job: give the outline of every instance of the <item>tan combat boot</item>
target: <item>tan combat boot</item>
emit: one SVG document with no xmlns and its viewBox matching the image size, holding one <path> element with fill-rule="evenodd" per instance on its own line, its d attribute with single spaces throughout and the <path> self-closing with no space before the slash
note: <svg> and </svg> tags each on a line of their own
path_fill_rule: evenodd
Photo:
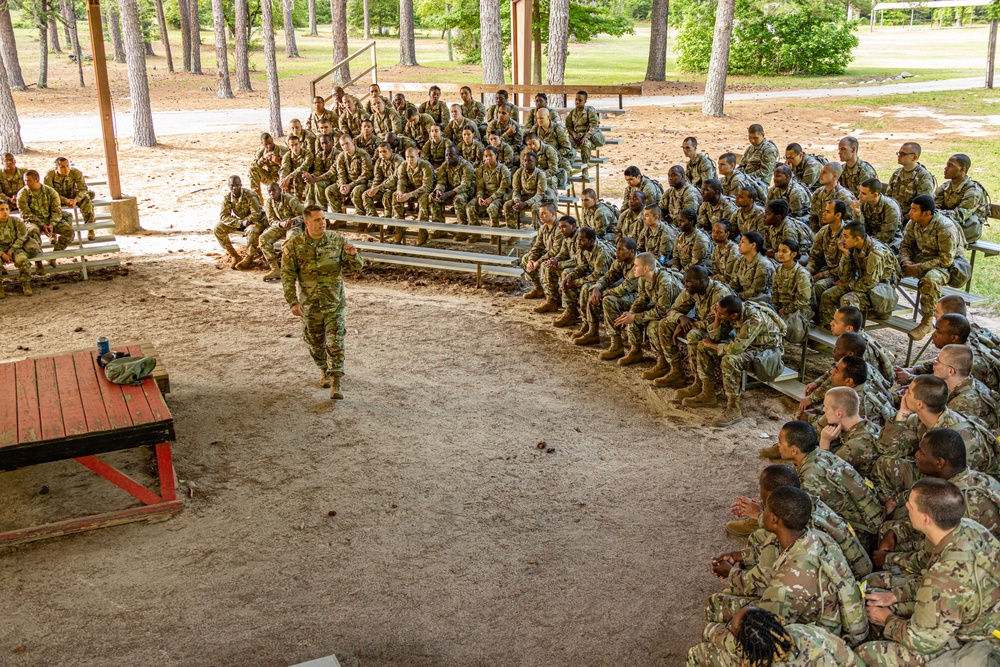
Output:
<svg viewBox="0 0 1000 667">
<path fill-rule="evenodd" d="M 321 373 L 321 377 L 318 383 L 321 388 L 330 388 L 330 377 L 324 369 Z"/>
<path fill-rule="evenodd" d="M 759 457 L 777 460 L 783 459 L 780 453 L 779 446 L 776 444 L 771 446 L 760 449 L 759 453 Z"/>
<path fill-rule="evenodd" d="M 418 231 L 418 235 L 416 245 L 421 246 L 427 243 L 428 239 L 428 232 L 422 229 Z"/>
<path fill-rule="evenodd" d="M 733 425 L 743 420 L 743 416 L 741 411 L 740 396 L 733 396 L 731 395 L 727 397 L 727 406 L 721 418 L 713 422 L 713 426 L 722 428 Z"/>
<path fill-rule="evenodd" d="M 547 297 L 546 301 L 533 309 L 534 313 L 543 313 L 556 312 L 560 310 L 559 304 L 553 299 Z"/>
<path fill-rule="evenodd" d="M 664 356 L 657 355 L 656 363 L 654 367 L 643 372 L 640 376 L 645 380 L 655 380 L 668 374 L 669 370 L 669 366 Z"/>
<path fill-rule="evenodd" d="M 625 366 L 648 361 L 648 358 L 645 357 L 640 346 L 636 345 L 637 346 L 630 346 L 625 355 L 617 361 L 620 366 Z"/>
<path fill-rule="evenodd" d="M 239 264 L 243 259 L 238 252 L 234 247 L 231 246 L 225 249 L 231 261 L 231 268 L 235 270 Z"/>
<path fill-rule="evenodd" d="M 717 407 L 718 402 L 715 390 L 714 380 L 709 381 L 702 381 L 702 392 L 696 396 L 684 398 L 681 404 L 685 407 Z"/>
<path fill-rule="evenodd" d="M 2 278 L 0 278 L 0 299 L 4 299 L 6 296 L 4 289 L 3 282 Z"/>
<path fill-rule="evenodd" d="M 552 323 L 554 327 L 561 328 L 573 325 L 578 321 L 578 310 L 574 307 L 570 307 L 565 309 L 563 313 Z"/>
<path fill-rule="evenodd" d="M 454 235 L 454 241 L 457 242 L 463 242 L 468 240 L 469 235 L 464 233 L 458 233 Z"/>
<path fill-rule="evenodd" d="M 735 519 L 727 522 L 726 527 L 726 533 L 730 536 L 740 538 L 746 538 L 760 528 L 758 520 L 753 518 L 744 517 L 740 519 Z"/>
<path fill-rule="evenodd" d="M 263 276 L 263 281 L 273 281 L 280 280 L 281 277 L 279 263 L 277 259 L 269 260 L 270 272 Z"/>
<path fill-rule="evenodd" d="M 601 352 L 598 356 L 601 360 L 611 361 L 620 358 L 625 352 L 621 336 L 617 334 L 612 334 L 611 342 L 609 348 Z"/>
<path fill-rule="evenodd" d="M 523 294 L 522 298 L 530 300 L 531 299 L 539 299 L 545 297 L 544 291 L 541 285 L 537 283 L 535 283 L 530 291 Z"/>
<path fill-rule="evenodd" d="M 30 283 L 30 278 L 26 276 L 22 276 L 20 280 L 23 296 L 32 296 L 32 289 Z"/>
<path fill-rule="evenodd" d="M 87 236 L 89 241 L 91 241 L 95 240 L 96 236 L 95 231 L 91 228 L 88 232 Z"/>
<path fill-rule="evenodd" d="M 675 398 L 687 400 L 688 399 L 699 395 L 702 391 L 702 384 L 701 379 L 696 377 L 692 385 L 679 389 L 675 393 Z"/>
<path fill-rule="evenodd" d="M 482 238 L 481 235 L 470 235 L 468 239 L 466 239 L 466 242 L 471 244 L 481 242 Z"/>
<path fill-rule="evenodd" d="M 251 269 L 255 262 L 255 257 L 248 252 L 240 261 L 235 264 L 232 268 L 238 270 L 246 270 Z"/>
<path fill-rule="evenodd" d="M 678 360 L 671 363 L 671 369 L 668 375 L 657 378 L 654 382 L 655 387 L 679 389 L 686 386 L 687 380 L 681 362 Z"/>
<path fill-rule="evenodd" d="M 586 334 L 592 324 L 585 319 L 583 319 L 580 325 L 577 329 L 572 332 L 571 337 L 573 340 Z"/>
<path fill-rule="evenodd" d="M 574 339 L 574 344 L 580 346 L 587 346 L 600 343 L 599 326 L 595 323 L 591 323 L 586 332 L 582 335 Z"/>
<path fill-rule="evenodd" d="M 405 235 L 405 228 L 397 227 L 395 230 L 392 240 L 392 243 L 397 244 L 403 244 Z"/>
<path fill-rule="evenodd" d="M 338 373 L 334 373 L 331 378 L 330 397 L 333 400 L 340 400 L 344 398 L 342 390 L 342 374 Z"/>
<path fill-rule="evenodd" d="M 41 261 L 37 261 L 35 262 L 36 266 L 36 272 L 37 272 L 39 276 L 41 276 L 45 274 L 45 270 L 44 263 Z"/>
<path fill-rule="evenodd" d="M 911 331 L 908 334 L 911 339 L 915 341 L 921 341 L 933 329 L 932 318 L 926 317 L 921 320 L 918 326 Z"/>
</svg>

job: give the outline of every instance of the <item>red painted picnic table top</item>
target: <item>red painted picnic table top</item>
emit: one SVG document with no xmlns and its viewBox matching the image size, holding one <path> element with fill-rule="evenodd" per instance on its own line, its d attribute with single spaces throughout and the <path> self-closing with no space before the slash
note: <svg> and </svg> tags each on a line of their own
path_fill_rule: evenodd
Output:
<svg viewBox="0 0 1000 667">
<path fill-rule="evenodd" d="M 154 380 L 148 377 L 138 386 L 119 385 L 109 381 L 97 362 L 97 354 L 95 350 L 0 363 L 0 470 L 8 470 L 31 464 L 159 443 L 174 439 L 173 419 Z M 112 347 L 139 357 L 143 355 L 140 346 Z"/>
</svg>

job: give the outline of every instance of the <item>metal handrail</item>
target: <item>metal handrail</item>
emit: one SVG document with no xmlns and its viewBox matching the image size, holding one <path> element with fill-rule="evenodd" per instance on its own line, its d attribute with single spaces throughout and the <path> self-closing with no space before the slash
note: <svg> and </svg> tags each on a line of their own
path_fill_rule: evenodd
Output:
<svg viewBox="0 0 1000 667">
<path fill-rule="evenodd" d="M 316 91 L 318 83 L 329 77 L 340 68 L 365 52 L 370 51 L 372 66 L 360 74 L 344 85 L 345 87 L 353 84 L 371 72 L 371 79 L 373 84 L 378 84 L 377 71 L 376 40 L 372 40 L 355 52 L 347 57 L 336 63 L 328 70 L 311 81 L 310 86 L 311 98 L 315 98 L 317 95 Z M 331 95 L 324 99 L 328 100 L 333 96 Z"/>
</svg>

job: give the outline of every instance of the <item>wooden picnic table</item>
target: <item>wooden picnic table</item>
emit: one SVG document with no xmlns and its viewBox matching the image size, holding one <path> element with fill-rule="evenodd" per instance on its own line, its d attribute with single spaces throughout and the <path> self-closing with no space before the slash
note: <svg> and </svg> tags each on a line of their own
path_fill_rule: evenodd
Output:
<svg viewBox="0 0 1000 667">
<path fill-rule="evenodd" d="M 163 519 L 182 511 L 182 502 L 177 496 L 170 441 L 175 439 L 173 420 L 153 377 L 146 378 L 140 386 L 119 385 L 109 381 L 98 364 L 96 350 L 73 352 L 0 363 L 0 472 L 43 463 L 73 459 L 139 500 L 141 506 L 0 533 L 0 547 L 134 521 Z M 99 458 L 100 453 L 154 446 L 160 489 L 159 493 L 150 490 Z M 144 350 L 137 344 L 110 348 L 140 357 Z"/>
</svg>

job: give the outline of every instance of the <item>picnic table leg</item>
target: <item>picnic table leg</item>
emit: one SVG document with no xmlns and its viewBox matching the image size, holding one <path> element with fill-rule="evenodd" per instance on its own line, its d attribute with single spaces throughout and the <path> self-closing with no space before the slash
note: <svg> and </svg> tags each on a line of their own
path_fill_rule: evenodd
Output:
<svg viewBox="0 0 1000 667">
<path fill-rule="evenodd" d="M 172 461 L 171 447 L 169 442 L 166 442 L 155 445 L 160 486 L 160 493 L 163 501 L 173 501 L 177 499 L 176 490 L 176 476 Z"/>
</svg>

